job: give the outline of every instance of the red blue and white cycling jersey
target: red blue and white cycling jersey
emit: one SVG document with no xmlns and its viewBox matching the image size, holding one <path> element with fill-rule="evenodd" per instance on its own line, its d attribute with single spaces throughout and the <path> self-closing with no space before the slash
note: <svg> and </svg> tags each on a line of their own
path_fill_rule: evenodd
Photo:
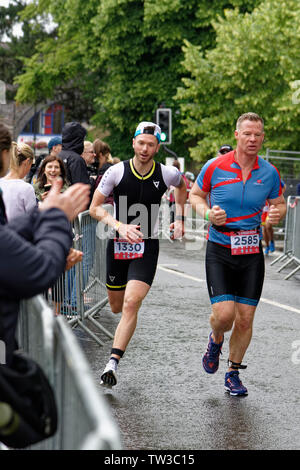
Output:
<svg viewBox="0 0 300 470">
<path fill-rule="evenodd" d="M 224 227 L 235 230 L 251 230 L 260 226 L 261 220 L 261 213 L 267 199 L 275 199 L 282 194 L 281 181 L 279 171 L 271 164 L 257 155 L 255 163 L 245 183 L 243 184 L 242 171 L 239 165 L 234 158 L 235 150 L 224 155 L 209 160 L 203 167 L 197 178 L 197 183 L 200 189 L 209 194 L 209 203 L 210 207 L 217 205 L 225 211 L 227 215 L 226 223 Z M 210 225 L 208 239 L 213 242 L 230 247 L 230 233 L 219 232 Z"/>
</svg>

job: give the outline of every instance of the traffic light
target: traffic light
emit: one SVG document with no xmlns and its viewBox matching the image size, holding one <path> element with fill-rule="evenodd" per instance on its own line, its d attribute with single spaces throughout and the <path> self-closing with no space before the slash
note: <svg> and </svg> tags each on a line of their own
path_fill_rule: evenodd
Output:
<svg viewBox="0 0 300 470">
<path fill-rule="evenodd" d="M 172 140 L 172 110 L 169 108 L 158 108 L 156 111 L 156 123 L 160 126 L 161 130 L 161 143 L 166 144 L 171 144 Z"/>
</svg>

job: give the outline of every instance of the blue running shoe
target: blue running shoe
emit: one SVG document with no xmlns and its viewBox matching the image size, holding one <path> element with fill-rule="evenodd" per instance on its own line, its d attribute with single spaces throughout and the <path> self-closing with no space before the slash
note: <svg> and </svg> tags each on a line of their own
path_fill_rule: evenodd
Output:
<svg viewBox="0 0 300 470">
<path fill-rule="evenodd" d="M 230 393 L 231 396 L 244 396 L 248 395 L 248 393 L 247 389 L 242 383 L 239 377 L 239 372 L 236 370 L 228 372 L 225 375 L 225 390 Z"/>
<path fill-rule="evenodd" d="M 270 241 L 269 247 L 270 253 L 272 253 L 276 250 L 275 249 L 274 241 Z"/>
<path fill-rule="evenodd" d="M 209 341 L 206 352 L 202 359 L 203 368 L 207 373 L 211 374 L 215 373 L 218 369 L 219 365 L 219 357 L 221 353 L 222 355 L 221 348 L 222 350 L 223 341 L 223 339 L 221 343 L 214 343 L 212 339 L 212 333 L 210 333 L 209 337 Z"/>
<path fill-rule="evenodd" d="M 265 252 L 265 255 L 269 255 L 270 248 L 268 247 L 270 246 L 266 246 L 265 250 L 264 254 Z"/>
</svg>

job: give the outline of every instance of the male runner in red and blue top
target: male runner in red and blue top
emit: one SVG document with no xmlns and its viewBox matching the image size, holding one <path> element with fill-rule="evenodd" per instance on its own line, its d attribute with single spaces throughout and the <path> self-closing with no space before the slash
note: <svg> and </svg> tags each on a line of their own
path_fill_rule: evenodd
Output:
<svg viewBox="0 0 300 470">
<path fill-rule="evenodd" d="M 258 156 L 264 137 L 264 124 L 262 118 L 254 113 L 244 113 L 237 121 L 235 133 L 237 144 L 236 150 L 208 161 L 203 167 L 190 193 L 190 201 L 195 210 L 210 222 L 206 255 L 206 269 L 207 285 L 212 307 L 212 313 L 210 319 L 212 330 L 210 334 L 208 347 L 202 361 L 205 371 L 212 374 L 217 371 L 225 332 L 232 330 L 229 347 L 228 371 L 225 376 L 225 390 L 232 395 L 247 395 L 247 389 L 242 383 L 239 377 L 239 369 L 243 369 L 242 361 L 251 340 L 254 315 L 262 291 L 264 276 L 264 258 L 262 249 L 260 224 L 262 211 L 267 199 L 270 205 L 269 220 L 273 226 L 286 214 L 286 205 L 282 194 L 280 174 L 275 167 Z"/>
</svg>

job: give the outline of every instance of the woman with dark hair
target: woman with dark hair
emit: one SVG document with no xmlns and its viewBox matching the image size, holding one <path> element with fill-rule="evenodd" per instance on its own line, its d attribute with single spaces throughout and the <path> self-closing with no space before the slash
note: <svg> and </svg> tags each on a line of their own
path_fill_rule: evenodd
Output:
<svg viewBox="0 0 300 470">
<path fill-rule="evenodd" d="M 108 144 L 100 139 L 96 139 L 93 143 L 93 147 L 95 155 L 95 162 L 98 163 L 98 168 L 96 180 L 95 185 L 95 189 L 99 184 L 104 174 L 113 164 L 113 160 L 111 154 L 111 150 Z M 113 204 L 113 195 L 112 193 L 106 198 L 105 203 L 108 204 Z"/>
<path fill-rule="evenodd" d="M 93 147 L 95 155 L 95 160 L 97 164 L 98 162 L 98 175 L 101 169 L 102 169 L 101 173 L 103 174 L 104 171 L 110 167 L 113 163 L 113 159 L 112 159 L 110 146 L 105 142 L 97 138 L 93 143 Z"/>
<path fill-rule="evenodd" d="M 39 171 L 37 181 L 34 185 L 35 194 L 37 199 L 41 202 L 47 198 L 52 185 L 58 178 L 62 178 L 62 187 L 61 192 L 64 192 L 69 186 L 66 179 L 66 169 L 62 160 L 57 155 L 48 155 L 43 161 Z M 66 280 L 65 273 L 64 273 L 51 288 L 51 295 L 46 291 L 46 298 L 48 302 L 54 304 L 54 310 L 56 315 L 60 314 L 61 312 L 62 303 L 64 299 L 69 301 L 70 293 L 66 297 Z M 82 252 L 81 252 L 72 248 L 70 250 L 69 256 L 75 258 L 77 263 L 82 260 Z M 69 284 L 72 286 L 75 274 L 72 270 L 68 276 Z M 66 270 L 68 270 L 67 266 Z"/>
<path fill-rule="evenodd" d="M 55 155 L 48 155 L 43 161 L 39 170 L 38 177 L 36 182 L 33 186 L 35 191 L 36 197 L 39 201 L 43 201 L 47 196 L 52 186 L 53 182 L 59 178 L 63 179 L 62 193 L 69 187 L 68 183 L 66 179 L 66 170 L 65 166 L 63 162 L 60 158 Z"/>
</svg>

